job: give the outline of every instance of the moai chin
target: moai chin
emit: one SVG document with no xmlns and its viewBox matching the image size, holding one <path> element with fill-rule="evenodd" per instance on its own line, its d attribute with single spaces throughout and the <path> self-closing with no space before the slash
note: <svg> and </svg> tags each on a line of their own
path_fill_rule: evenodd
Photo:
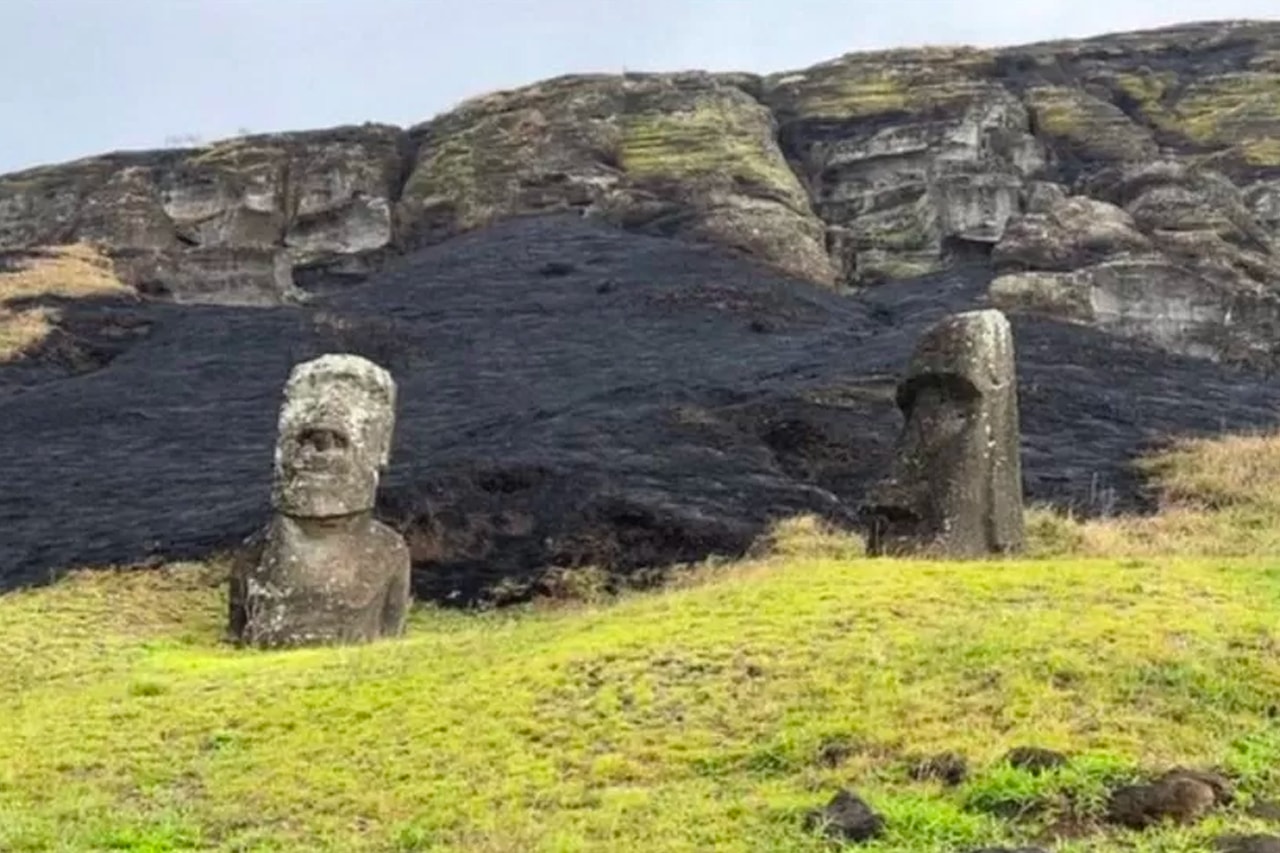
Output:
<svg viewBox="0 0 1280 853">
<path fill-rule="evenodd" d="M 229 633 L 239 642 L 264 647 L 278 647 L 359 642 L 402 633 L 409 601 L 410 558 L 402 536 L 372 517 L 380 474 L 388 463 L 395 419 L 395 384 L 386 370 L 356 355 L 327 355 L 295 366 L 286 385 L 274 458 L 273 515 L 265 529 L 253 537 L 234 565 L 230 587 Z"/>
<path fill-rule="evenodd" d="M 1007 318 L 998 310 L 980 310 L 948 316 L 925 333 L 897 390 L 897 403 L 906 418 L 889 476 L 872 488 L 862 510 L 871 527 L 868 550 L 871 555 L 919 555 L 969 557 L 1018 552 L 1024 545 L 1023 501 L 1013 336 Z"/>
</svg>

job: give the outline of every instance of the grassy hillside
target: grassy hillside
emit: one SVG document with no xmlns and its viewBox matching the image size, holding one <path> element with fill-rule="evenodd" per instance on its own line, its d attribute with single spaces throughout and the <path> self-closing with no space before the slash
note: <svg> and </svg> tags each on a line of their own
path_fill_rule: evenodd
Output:
<svg viewBox="0 0 1280 853">
<path fill-rule="evenodd" d="M 1032 518 L 1039 558 L 1003 563 L 932 563 L 862 559 L 857 543 L 799 522 L 781 528 L 769 554 L 737 565 L 709 566 L 678 588 L 609 601 L 537 606 L 476 616 L 420 608 L 405 639 L 361 648 L 267 653 L 237 651 L 219 643 L 224 601 L 219 564 L 141 572 L 83 573 L 53 587 L 0 596 L 0 850 L 331 850 L 335 851 L 824 850 L 827 843 L 803 828 L 803 816 L 842 786 L 854 788 L 886 816 L 889 832 L 871 851 L 957 850 L 1042 837 L 1046 831 L 1090 833 L 1057 841 L 1058 850 L 1196 851 L 1222 831 L 1262 831 L 1266 826 L 1245 813 L 1252 800 L 1280 797 L 1280 564 L 1266 535 L 1240 539 L 1270 506 L 1260 473 L 1280 465 L 1280 440 L 1237 439 L 1250 447 L 1247 465 L 1212 460 L 1230 442 L 1190 444 L 1151 463 L 1172 502 L 1163 518 L 1199 519 L 1166 546 L 1185 554 L 1162 557 L 1149 520 L 1083 524 L 1039 513 Z M 1128 834 L 1095 826 L 1107 787 L 1177 764 L 1222 768 L 1241 786 L 1239 804 L 1198 826 Z M 947 750 L 969 757 L 972 777 L 955 788 L 910 779 L 911 757 Z M 1026 743 L 1061 749 L 1074 757 L 1066 768 L 1036 777 L 999 763 L 1005 750 Z M 1086 556 L 1107 540 L 1126 557 Z"/>
</svg>

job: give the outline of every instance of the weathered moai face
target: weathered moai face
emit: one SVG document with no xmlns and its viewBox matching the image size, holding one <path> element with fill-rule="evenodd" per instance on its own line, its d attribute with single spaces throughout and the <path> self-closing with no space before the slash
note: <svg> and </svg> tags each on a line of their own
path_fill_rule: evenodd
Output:
<svg viewBox="0 0 1280 853">
<path fill-rule="evenodd" d="M 1007 319 L 998 311 L 988 310 L 952 315 L 933 327 L 920 341 L 896 398 L 905 420 L 890 476 L 873 488 L 864 511 L 872 525 L 871 552 L 885 554 L 934 552 L 941 555 L 970 556 L 1019 550 L 1023 542 L 1022 497 L 1015 368 L 1012 335 Z"/>
<path fill-rule="evenodd" d="M 288 380 L 279 421 L 279 432 L 275 455 L 273 502 L 277 510 L 286 515 L 303 518 L 336 517 L 372 509 L 381 471 L 389 460 L 395 413 L 395 385 L 388 371 L 361 357 L 350 355 L 327 355 L 295 366 Z"/>
</svg>

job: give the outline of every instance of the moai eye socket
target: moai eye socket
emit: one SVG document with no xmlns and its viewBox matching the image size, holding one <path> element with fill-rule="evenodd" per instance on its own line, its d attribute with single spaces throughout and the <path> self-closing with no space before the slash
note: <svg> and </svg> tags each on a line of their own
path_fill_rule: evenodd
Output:
<svg viewBox="0 0 1280 853">
<path fill-rule="evenodd" d="M 334 430 L 319 428 L 308 428 L 299 433 L 298 442 L 300 446 L 310 448 L 317 452 L 327 452 L 331 450 L 344 450 L 350 445 L 346 436 Z"/>
</svg>

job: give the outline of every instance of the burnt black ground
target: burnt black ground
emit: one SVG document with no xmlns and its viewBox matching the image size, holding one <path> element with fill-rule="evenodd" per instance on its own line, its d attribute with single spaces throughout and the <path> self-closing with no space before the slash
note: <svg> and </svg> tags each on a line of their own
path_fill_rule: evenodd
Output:
<svg viewBox="0 0 1280 853">
<path fill-rule="evenodd" d="M 0 366 L 0 589 L 47 580 L 70 567 L 197 556 L 234 544 L 265 520 L 276 415 L 282 386 L 291 364 L 325 351 L 356 351 L 389 366 L 399 383 L 401 405 L 392 468 L 385 479 L 380 513 L 405 530 L 414 553 L 418 594 L 467 602 L 499 582 L 518 595 L 547 564 L 602 563 L 622 572 L 744 549 L 772 518 L 809 510 L 849 523 L 866 484 L 884 470 L 899 421 L 891 402 L 893 382 L 923 328 L 946 313 L 979 305 L 989 274 L 980 265 L 846 297 L 782 277 L 709 247 L 618 232 L 570 217 L 515 220 L 406 257 L 364 284 L 325 292 L 308 308 L 233 308 L 140 303 L 66 305 L 67 335 L 29 362 Z M 1280 387 L 1269 378 L 1168 355 L 1077 326 L 1015 317 L 1027 495 L 1090 512 L 1143 506 L 1140 484 L 1127 467 L 1137 453 L 1172 436 L 1273 425 L 1280 410 Z"/>
</svg>

